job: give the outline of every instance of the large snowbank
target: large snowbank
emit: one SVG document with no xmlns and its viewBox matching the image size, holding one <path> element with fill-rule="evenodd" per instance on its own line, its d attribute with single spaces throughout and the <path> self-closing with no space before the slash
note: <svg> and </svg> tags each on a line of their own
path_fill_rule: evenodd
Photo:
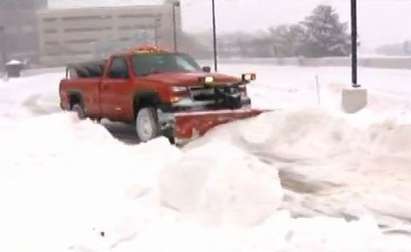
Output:
<svg viewBox="0 0 411 252">
<path fill-rule="evenodd" d="M 100 126 L 88 121 L 80 122 L 71 114 L 58 114 L 27 120 L 10 131 L 3 131 L 1 135 L 3 146 L 7 146 L 7 155 L 0 157 L 1 169 L 0 197 L 2 202 L 0 234 L 6 238 L 0 245 L 1 251 L 131 251 L 188 251 L 192 250 L 211 251 L 299 251 L 307 247 L 319 251 L 402 251 L 410 246 L 411 242 L 404 237 L 383 235 L 372 215 L 366 212 L 353 221 L 312 214 L 302 218 L 296 218 L 295 212 L 304 216 L 304 212 L 293 209 L 299 207 L 298 202 L 292 202 L 294 194 L 288 194 L 289 187 L 282 188 L 277 172 L 287 170 L 305 175 L 321 166 L 308 165 L 286 169 L 281 162 L 269 164 L 268 159 L 259 160 L 260 156 L 251 154 L 251 148 L 236 147 L 236 143 L 224 139 L 216 130 L 208 138 L 215 134 L 221 138 L 181 150 L 169 145 L 166 139 L 160 139 L 138 146 L 127 146 L 115 140 Z M 313 202 L 304 200 L 314 208 L 324 205 L 336 210 L 345 205 L 338 201 L 339 192 L 326 187 L 317 199 L 308 193 L 307 197 L 313 197 Z M 333 172 L 342 174 L 346 171 L 335 165 Z M 361 193 L 351 186 L 345 193 Z M 260 122 L 271 123 L 267 114 L 265 119 L 259 117 Z M 311 175 L 323 175 L 328 171 L 319 171 Z M 396 182 L 395 178 L 390 178 L 388 182 Z M 390 170 L 391 176 L 398 172 Z"/>
<path fill-rule="evenodd" d="M 263 163 L 256 158 L 225 142 L 211 141 L 198 148 L 188 151 L 181 160 L 163 171 L 160 178 L 161 198 L 163 203 L 183 213 L 193 214 L 207 222 L 216 224 L 229 223 L 248 225 L 254 225 L 263 221 L 268 217 L 272 215 L 273 211 L 279 207 L 282 201 L 283 195 L 276 170 Z"/>
<path fill-rule="evenodd" d="M 126 203 L 123 199 L 129 194 L 134 197 L 145 192 L 155 183 L 157 170 L 162 168 L 163 163 L 178 157 L 178 150 L 168 144 L 166 140 L 161 139 L 146 146 L 145 145 L 129 148 L 116 140 L 101 126 L 88 122 L 79 122 L 73 115 L 58 114 L 27 120 L 18 124 L 11 130 L 5 130 L 0 133 L 4 154 L 0 158 L 1 167 L 0 172 L 0 196 L 2 208 L 0 218 L 2 238 L 1 251 L 14 251 L 14 246 L 29 246 L 24 251 L 61 251 L 64 247 L 68 248 L 76 238 L 93 231 L 121 215 Z M 162 160 L 158 160 L 157 151 L 162 153 Z M 11 247 L 6 250 L 8 243 Z"/>
<path fill-rule="evenodd" d="M 379 224 L 391 227 L 406 224 L 411 217 L 411 204 L 407 201 L 411 187 L 409 183 L 411 177 L 410 169 L 411 157 L 411 125 L 403 124 L 398 124 L 392 121 L 377 123 L 371 123 L 367 126 L 357 127 L 356 122 L 351 123 L 349 118 L 333 115 L 324 111 L 312 108 L 306 109 L 282 110 L 262 115 L 257 118 L 223 126 L 213 130 L 205 137 L 188 145 L 187 149 L 196 148 L 217 138 L 238 147 L 255 156 L 279 170 L 282 184 L 288 190 L 286 204 L 286 208 L 292 210 L 297 216 L 316 216 L 319 212 L 327 215 L 352 218 L 356 219 L 365 214 L 372 212 L 377 217 Z M 411 232 L 411 226 L 401 227 Z"/>
<path fill-rule="evenodd" d="M 183 157 L 183 152 L 168 144 L 167 140 L 161 139 L 135 147 L 127 146 L 113 139 L 104 128 L 89 121 L 78 121 L 73 114 L 56 114 L 29 119 L 16 123 L 12 129 L 3 130 L 0 134 L 3 146 L 7 146 L 7 154 L 0 157 L 1 169 L 0 197 L 2 201 L 2 208 L 0 233 L 8 239 L 0 245 L 1 250 L 21 249 L 31 251 L 53 251 L 69 248 L 81 250 L 82 245 L 97 249 L 116 244 L 141 229 L 148 229 L 151 234 L 150 226 L 154 225 L 157 231 L 167 226 L 167 219 L 174 218 L 177 214 L 165 208 L 161 211 L 161 205 L 173 201 L 173 193 L 158 190 L 159 172 L 164 169 L 161 189 L 175 183 L 182 185 L 190 181 L 173 176 L 174 172 L 181 168 L 179 158 L 196 173 L 194 165 L 198 156 L 203 156 L 205 170 L 207 165 L 214 161 L 214 168 L 207 173 L 215 180 L 209 184 L 209 188 L 200 184 L 198 190 L 215 190 L 207 194 L 204 203 L 211 208 L 209 218 L 217 218 L 220 213 L 217 207 L 221 206 L 229 211 L 243 211 L 237 214 L 237 222 L 244 221 L 241 217 L 248 217 L 253 223 L 264 216 L 270 216 L 280 201 L 282 193 L 275 170 L 270 171 L 266 165 L 234 148 L 226 149 L 226 158 L 216 159 L 201 150 Z M 259 191 L 259 199 L 253 203 L 262 204 L 261 211 L 255 211 L 244 196 L 244 192 Z M 237 174 L 235 168 L 231 165 L 231 171 L 224 168 L 233 164 L 227 162 L 245 160 L 240 166 L 244 173 Z M 175 195 L 185 198 L 196 189 L 194 184 L 186 184 L 187 190 Z M 227 187 L 225 192 L 213 187 L 220 181 L 220 186 Z M 231 190 L 228 203 L 225 193 Z M 208 174 L 200 175 L 200 179 L 207 179 Z M 245 178 L 254 178 L 258 179 L 250 182 Z M 246 176 L 240 181 L 236 180 L 241 176 Z M 104 238 L 99 236 L 101 232 L 105 233 Z M 165 222 L 156 223 L 158 218 Z M 168 224 L 179 227 L 178 223 Z M 86 242 L 82 242 L 82 237 L 86 237 Z M 231 212 L 225 212 L 229 218 Z M 164 210 L 168 215 L 162 216 Z M 265 183 L 254 184 L 258 181 Z M 235 196 L 240 197 L 236 202 Z"/>
<path fill-rule="evenodd" d="M 21 78 L 11 79 L 8 81 L 2 81 L 0 78 L 0 115 L 1 121 L 6 120 L 17 120 L 26 118 L 35 115 L 43 115 L 58 112 L 60 112 L 58 101 L 59 89 L 58 85 L 64 74 L 62 73 L 54 73 L 52 74 L 45 74 Z"/>
<path fill-rule="evenodd" d="M 344 115 L 338 112 L 336 84 L 323 87 L 323 107 L 316 107 L 315 88 L 311 80 L 317 74 L 301 68 L 273 68 L 260 66 L 260 81 L 249 89 L 257 104 L 283 108 L 256 118 L 219 127 L 204 137 L 181 149 L 169 145 L 166 139 L 158 139 L 149 143 L 135 146 L 126 145 L 113 138 L 104 127 L 89 121 L 78 121 L 73 114 L 59 112 L 57 95 L 59 74 L 48 74 L 0 83 L 0 137 L 3 149 L 0 159 L 0 238 L 0 251 L 68 251 L 83 252 L 117 251 L 389 251 L 408 251 L 411 246 L 408 222 L 411 210 L 409 199 L 410 186 L 411 128 L 406 119 L 410 117 L 405 100 L 409 94 L 401 84 L 392 84 L 399 89 L 379 97 L 383 87 L 378 85 L 382 73 L 369 72 L 369 80 L 375 80 L 371 93 L 375 98 L 368 110 L 354 116 Z M 323 84 L 333 75 L 337 83 L 345 78 L 341 69 L 318 69 Z M 240 66 L 224 66 L 231 72 L 246 68 Z M 35 105 L 25 106 L 29 98 L 37 95 Z M 393 105 L 387 99 L 397 101 Z M 404 71 L 404 80 L 409 74 Z"/>
</svg>

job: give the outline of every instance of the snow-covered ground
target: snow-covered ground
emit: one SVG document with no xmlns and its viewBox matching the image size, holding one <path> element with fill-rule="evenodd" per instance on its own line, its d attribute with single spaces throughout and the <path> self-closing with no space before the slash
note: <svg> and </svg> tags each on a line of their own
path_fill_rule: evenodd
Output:
<svg viewBox="0 0 411 252">
<path fill-rule="evenodd" d="M 248 88 L 256 106 L 276 109 L 256 118 L 218 127 L 202 138 L 180 149 L 170 145 L 165 139 L 158 139 L 146 144 L 127 145 L 112 137 L 105 128 L 90 121 L 78 121 L 73 114 L 60 112 L 58 105 L 58 82 L 64 73 L 48 73 L 0 82 L 0 136 L 2 147 L 0 161 L 0 251 L 72 251 L 76 252 L 125 251 L 389 251 L 409 251 L 411 247 L 411 91 L 411 72 L 400 70 L 360 69 L 360 81 L 370 91 L 370 103 L 367 109 L 355 115 L 342 114 L 340 107 L 341 88 L 349 82 L 349 68 L 317 68 L 277 67 L 265 65 L 223 65 L 221 70 L 229 73 L 258 72 L 258 81 Z M 316 76 L 320 85 L 320 100 L 316 90 Z"/>
</svg>

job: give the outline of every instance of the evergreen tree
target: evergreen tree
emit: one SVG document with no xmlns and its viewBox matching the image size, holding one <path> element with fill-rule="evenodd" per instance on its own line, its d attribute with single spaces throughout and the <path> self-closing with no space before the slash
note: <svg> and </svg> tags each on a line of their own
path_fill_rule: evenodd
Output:
<svg viewBox="0 0 411 252">
<path fill-rule="evenodd" d="M 348 56 L 350 53 L 350 37 L 347 31 L 347 23 L 340 22 L 339 16 L 331 6 L 325 5 L 321 5 L 314 9 L 312 14 L 305 19 L 301 24 L 304 28 L 305 32 L 304 45 L 302 49 L 302 55 L 309 57 L 343 56 Z"/>
<path fill-rule="evenodd" d="M 300 55 L 300 49 L 304 40 L 305 35 L 304 33 L 304 29 L 301 25 L 295 24 L 297 25 L 282 25 L 275 27 L 269 29 L 270 37 L 274 47 L 273 46 L 274 55 L 277 57 L 291 57 Z"/>
</svg>

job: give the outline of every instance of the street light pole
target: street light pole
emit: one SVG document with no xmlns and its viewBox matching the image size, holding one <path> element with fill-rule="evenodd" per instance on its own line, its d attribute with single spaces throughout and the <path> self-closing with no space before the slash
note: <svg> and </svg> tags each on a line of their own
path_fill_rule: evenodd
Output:
<svg viewBox="0 0 411 252">
<path fill-rule="evenodd" d="M 358 37 L 357 28 L 357 0 L 351 0 L 351 34 L 352 54 L 352 84 L 353 88 L 357 88 L 361 87 L 358 83 L 358 67 L 357 46 L 357 35 Z"/>
<path fill-rule="evenodd" d="M 214 61 L 214 67 L 216 73 L 218 70 L 217 47 L 217 42 L 216 25 L 216 21 L 215 4 L 215 0 L 212 0 L 212 11 L 213 29 L 213 43 Z"/>
<path fill-rule="evenodd" d="M 177 40 L 177 30 L 176 13 L 176 8 L 180 6 L 180 4 L 178 0 L 177 2 L 173 2 L 172 5 L 173 24 L 173 33 L 174 47 L 174 51 L 176 52 L 178 51 Z"/>
<path fill-rule="evenodd" d="M 347 113 L 355 113 L 361 110 L 367 106 L 368 102 L 368 91 L 360 86 L 357 81 L 357 71 L 358 67 L 357 56 L 357 0 L 351 0 L 351 43 L 352 49 L 351 54 L 352 60 L 351 64 L 352 70 L 352 88 L 344 88 L 342 91 L 342 106 L 343 110 Z"/>
<path fill-rule="evenodd" d="M 159 27 L 159 23 L 160 23 L 158 18 L 156 18 L 154 24 L 155 28 L 154 26 L 154 39 L 155 45 L 157 48 L 158 44 L 159 36 L 159 30 L 158 32 Z"/>
<path fill-rule="evenodd" d="M 0 26 L 0 53 L 1 59 L 0 70 L 2 70 L 7 61 L 6 50 L 5 32 L 5 30 L 4 26 Z"/>
</svg>

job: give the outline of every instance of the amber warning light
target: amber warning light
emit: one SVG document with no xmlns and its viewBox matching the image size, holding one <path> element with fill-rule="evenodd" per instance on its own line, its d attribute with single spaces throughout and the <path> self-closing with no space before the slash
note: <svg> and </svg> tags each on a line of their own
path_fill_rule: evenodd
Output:
<svg viewBox="0 0 411 252">
<path fill-rule="evenodd" d="M 203 84 L 212 84 L 216 81 L 215 80 L 213 76 L 207 76 L 205 77 L 201 77 L 199 78 L 199 82 Z"/>
<path fill-rule="evenodd" d="M 256 74 L 254 73 L 244 73 L 246 74 L 242 74 L 242 81 L 244 82 L 248 82 L 255 81 L 256 79 Z"/>
</svg>

